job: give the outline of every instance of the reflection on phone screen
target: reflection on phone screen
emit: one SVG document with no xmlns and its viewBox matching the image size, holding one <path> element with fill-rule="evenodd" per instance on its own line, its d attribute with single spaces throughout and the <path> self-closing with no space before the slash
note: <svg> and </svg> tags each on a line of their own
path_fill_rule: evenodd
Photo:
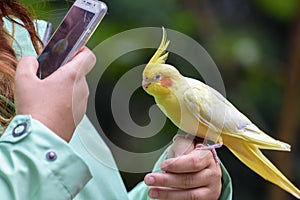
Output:
<svg viewBox="0 0 300 200">
<path fill-rule="evenodd" d="M 40 78 L 44 78 L 51 74 L 65 62 L 68 55 L 71 52 L 72 48 L 76 43 L 82 34 L 86 29 L 92 19 L 93 19 L 94 13 L 87 11 L 75 6 L 73 6 L 70 10 L 68 14 L 55 32 L 54 34 L 38 59 L 39 64 L 38 75 Z"/>
</svg>

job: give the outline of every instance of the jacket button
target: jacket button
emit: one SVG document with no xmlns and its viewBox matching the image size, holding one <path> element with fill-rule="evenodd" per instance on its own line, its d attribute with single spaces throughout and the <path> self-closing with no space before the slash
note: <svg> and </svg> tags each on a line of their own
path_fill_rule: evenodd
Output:
<svg viewBox="0 0 300 200">
<path fill-rule="evenodd" d="M 24 134 L 27 130 L 27 123 L 23 122 L 25 123 L 21 123 L 16 126 L 13 130 L 12 134 L 14 137 L 18 137 Z"/>
<path fill-rule="evenodd" d="M 57 158 L 57 154 L 53 151 L 49 151 L 48 153 L 47 151 L 46 157 L 48 161 L 55 161 Z"/>
</svg>

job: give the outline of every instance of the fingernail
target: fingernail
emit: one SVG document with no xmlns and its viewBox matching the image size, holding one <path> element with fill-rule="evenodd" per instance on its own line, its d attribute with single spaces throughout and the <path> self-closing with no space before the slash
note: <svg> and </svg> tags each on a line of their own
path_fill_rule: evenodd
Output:
<svg viewBox="0 0 300 200">
<path fill-rule="evenodd" d="M 153 185 L 155 182 L 155 178 L 152 176 L 147 176 L 145 179 L 145 183 L 148 185 Z"/>
<path fill-rule="evenodd" d="M 149 193 L 150 198 L 158 198 L 159 196 L 158 191 L 154 190 L 150 190 Z"/>
</svg>

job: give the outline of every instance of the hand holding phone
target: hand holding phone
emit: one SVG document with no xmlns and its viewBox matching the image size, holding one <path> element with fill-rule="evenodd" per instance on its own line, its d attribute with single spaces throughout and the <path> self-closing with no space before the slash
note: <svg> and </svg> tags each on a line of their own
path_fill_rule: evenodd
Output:
<svg viewBox="0 0 300 200">
<path fill-rule="evenodd" d="M 38 77 L 35 76 L 34 71 L 36 70 L 37 64 L 35 59 L 31 57 L 24 57 L 19 61 L 15 76 L 16 80 L 14 90 L 15 101 L 14 102 L 17 108 L 17 114 L 29 115 L 34 119 L 42 123 L 60 137 L 68 142 L 71 139 L 76 127 L 82 119 L 86 112 L 89 90 L 85 77 L 94 66 L 96 60 L 93 53 L 88 48 L 82 47 L 73 58 L 58 71 L 48 78 L 43 80 L 43 82 L 37 81 Z M 67 105 L 77 105 L 75 106 L 65 106 Z M 32 92 L 33 87 L 35 91 Z M 46 95 L 49 98 L 45 98 Z"/>
<path fill-rule="evenodd" d="M 76 0 L 52 36 L 39 57 L 38 58 L 39 66 L 38 70 L 37 75 L 40 79 L 44 79 L 52 73 L 58 68 L 63 65 L 70 60 L 77 50 L 87 43 L 88 40 L 99 24 L 107 12 L 107 8 L 106 4 L 100 1 L 96 0 Z"/>
</svg>

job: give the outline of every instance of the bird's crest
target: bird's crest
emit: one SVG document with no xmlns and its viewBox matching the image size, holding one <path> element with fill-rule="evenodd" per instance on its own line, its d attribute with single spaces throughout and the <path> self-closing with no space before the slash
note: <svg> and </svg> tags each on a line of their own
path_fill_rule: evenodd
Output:
<svg viewBox="0 0 300 200">
<path fill-rule="evenodd" d="M 162 39 L 160 45 L 155 53 L 152 57 L 149 62 L 149 64 L 164 64 L 168 56 L 168 52 L 166 52 L 166 50 L 170 42 L 170 41 L 166 39 L 167 35 L 164 27 L 162 27 L 163 33 Z"/>
</svg>

